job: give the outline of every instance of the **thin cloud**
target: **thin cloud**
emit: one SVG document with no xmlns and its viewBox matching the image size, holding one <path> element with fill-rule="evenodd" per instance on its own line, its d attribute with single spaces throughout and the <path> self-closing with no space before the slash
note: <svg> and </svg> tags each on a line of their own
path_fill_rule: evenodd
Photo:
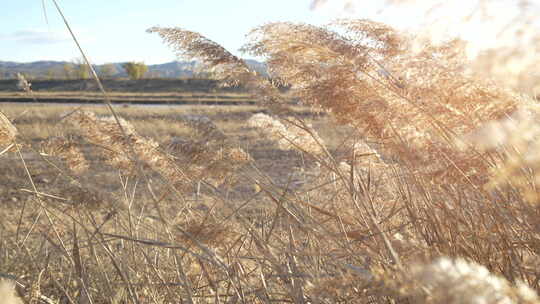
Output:
<svg viewBox="0 0 540 304">
<path fill-rule="evenodd" d="M 20 30 L 10 34 L 4 35 L 0 35 L 0 40 L 8 40 L 15 41 L 20 43 L 29 44 L 54 44 L 68 42 L 69 40 L 69 36 L 63 33 L 54 31 L 30 30 Z"/>
</svg>

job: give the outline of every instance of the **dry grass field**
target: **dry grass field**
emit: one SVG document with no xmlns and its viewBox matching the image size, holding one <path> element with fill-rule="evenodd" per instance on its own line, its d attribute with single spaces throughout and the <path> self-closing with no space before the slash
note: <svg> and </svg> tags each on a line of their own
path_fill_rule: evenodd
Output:
<svg viewBox="0 0 540 304">
<path fill-rule="evenodd" d="M 180 28 L 152 28 L 147 31 L 160 36 L 178 56 L 197 59 L 212 68 L 214 77 L 227 87 L 241 83 L 258 105 L 212 106 L 141 106 L 113 107 L 104 94 L 104 106 L 0 104 L 0 299 L 16 303 L 299 303 L 540 303 L 540 183 L 539 164 L 540 132 L 537 100 L 469 70 L 462 41 L 454 40 L 437 45 L 424 42 L 419 46 L 410 36 L 381 23 L 365 20 L 340 20 L 325 26 L 276 22 L 253 29 L 243 50 L 253 56 L 265 56 L 273 81 L 254 73 L 243 60 L 201 34 Z M 18 85 L 29 97 L 38 95 L 22 77 Z M 291 88 L 286 93 L 279 89 L 284 83 Z M 303 105 L 291 105 L 292 97 Z"/>
<path fill-rule="evenodd" d="M 85 141 L 62 117 L 74 110 L 74 106 L 49 104 L 37 105 L 10 103 L 2 105 L 2 112 L 16 124 L 21 139 L 21 153 L 3 153 L 0 168 L 2 179 L 0 186 L 1 218 L 8 219 L 1 224 L 3 254 L 1 275 L 14 274 L 28 287 L 38 283 L 43 293 L 62 302 L 78 301 L 80 285 L 69 276 L 57 283 L 65 285 L 65 293 L 58 293 L 49 278 L 40 277 L 38 281 L 32 283 L 23 278 L 33 280 L 31 264 L 38 265 L 41 259 L 36 256 L 20 255 L 17 243 L 39 255 L 53 255 L 59 257 L 53 276 L 66 274 L 58 246 L 73 246 L 72 241 L 54 239 L 49 225 L 53 224 L 63 239 L 74 223 L 85 226 L 79 233 L 90 233 L 90 219 L 101 222 L 100 232 L 112 235 L 102 241 L 116 249 L 127 244 L 124 238 L 127 226 L 139 231 L 134 235 L 144 243 L 138 244 L 154 252 L 154 259 L 163 254 L 169 255 L 178 235 L 170 245 L 161 242 L 178 232 L 167 232 L 165 236 L 156 225 L 172 225 L 187 232 L 188 238 L 211 237 L 204 242 L 222 242 L 221 235 L 231 237 L 238 233 L 233 242 L 237 242 L 243 228 L 231 226 L 233 217 L 242 215 L 251 221 L 262 220 L 269 223 L 275 210 L 275 203 L 263 193 L 261 186 L 292 191 L 310 188 L 309 183 L 320 178 L 315 162 L 298 152 L 282 149 L 272 141 L 261 137 L 261 133 L 247 123 L 251 116 L 268 111 L 260 106 L 121 106 L 116 108 L 117 114 L 129 121 L 142 137 L 156 139 L 160 149 L 172 155 L 184 152 L 183 163 L 198 165 L 208 163 L 208 174 L 221 173 L 224 165 L 207 159 L 208 155 L 214 157 L 231 144 L 249 153 L 253 168 L 234 168 L 234 173 L 240 180 L 230 184 L 207 183 L 200 179 L 190 181 L 178 188 L 172 188 L 151 170 L 142 177 L 116 170 L 109 165 L 99 143 Z M 188 121 L 207 116 L 227 137 L 227 143 L 200 142 L 202 134 Z M 325 128 L 321 134 L 334 154 L 344 156 L 345 150 L 339 147 L 346 138 L 347 127 Z M 302 107 L 296 107 L 290 112 L 317 126 L 331 124 L 329 117 Z M 119 303 L 132 301 L 123 288 L 110 286 L 115 293 L 92 297 L 97 301 L 106 303 L 116 298 Z M 77 160 L 72 165 L 66 157 L 74 143 L 84 156 L 85 173 L 76 172 Z M 114 269 L 107 265 L 87 265 L 90 277 L 97 278 Z M 105 106 L 87 105 L 79 111 L 91 111 L 101 116 L 110 116 Z M 81 253 L 95 246 L 89 235 L 79 235 Z M 132 256 L 133 260 L 118 263 L 151 266 L 140 256 Z M 192 143 L 194 151 L 170 148 L 172 143 Z M 153 296 L 138 295 L 140 303 L 152 302 Z M 163 294 L 158 297 L 168 302 L 174 302 L 175 296 Z M 157 283 L 156 292 L 169 284 L 172 289 L 176 283 Z M 26 298 L 31 297 L 30 289 L 25 288 Z M 136 223 L 127 223 L 134 220 L 132 212 L 136 212 Z M 191 244 L 184 249 L 197 251 Z M 47 240 L 53 241 L 56 245 L 41 243 Z M 209 297 L 201 294 L 194 299 Z M 168 223 L 160 222 L 163 215 Z M 73 288 L 73 294 L 69 295 L 68 288 Z M 142 189 L 140 183 L 149 183 Z M 95 257 L 102 260 L 106 256 Z"/>
<path fill-rule="evenodd" d="M 177 93 L 173 92 L 165 93 L 144 93 L 122 92 L 117 92 L 109 94 L 110 101 L 115 104 L 146 104 L 150 105 L 154 104 L 187 105 L 252 105 L 257 104 L 250 95 L 243 93 L 207 93 L 187 92 Z M 33 103 L 40 102 L 38 103 L 67 104 L 102 104 L 104 99 L 102 94 L 94 92 L 35 92 L 31 96 L 18 92 L 0 92 L 0 102 Z"/>
<path fill-rule="evenodd" d="M 185 117 L 196 116 L 208 117 L 230 138 L 257 160 L 263 171 L 270 175 L 274 181 L 279 181 L 284 185 L 289 180 L 292 166 L 301 166 L 300 154 L 281 150 L 268 140 L 261 140 L 260 134 L 246 124 L 247 120 L 256 113 L 264 113 L 266 109 L 256 106 L 180 106 L 176 105 L 146 106 L 124 105 L 117 108 L 118 114 L 130 121 L 141 136 L 153 138 L 159 141 L 160 145 L 165 147 L 176 140 L 196 140 L 192 129 L 181 120 Z M 44 160 L 42 144 L 48 139 L 58 137 L 76 136 L 71 128 L 61 121 L 62 116 L 74 110 L 74 106 L 53 104 L 31 105 L 16 103 L 7 103 L 2 106 L 2 111 L 9 117 L 13 117 L 20 133 L 25 135 L 25 141 L 29 144 L 25 148 L 29 149 L 24 156 L 26 164 L 31 167 L 38 178 L 35 182 L 44 186 L 50 191 L 58 185 L 54 182 L 62 172 Z M 33 194 L 18 191 L 15 185 L 24 185 L 28 178 L 16 154 L 8 154 L 3 157 L 2 172 L 11 172 L 2 179 L 0 201 L 19 201 L 22 196 L 27 197 Z M 102 175 L 104 179 L 87 181 L 95 183 L 94 188 L 119 186 L 117 173 L 103 163 L 103 158 L 97 153 L 92 153 L 95 148 L 91 143 L 82 143 L 80 149 L 88 153 L 87 157 L 90 165 L 96 169 L 91 176 Z M 323 125 L 329 118 L 305 108 L 297 107 L 294 112 L 317 125 Z M 344 138 L 336 134 L 345 133 L 343 128 L 327 129 L 324 135 L 333 145 L 333 150 L 340 144 L 334 138 Z M 108 115 L 108 110 L 102 105 L 85 105 L 85 109 L 100 115 Z M 11 161 L 18 163 L 15 167 Z M 49 154 L 46 158 L 52 159 Z"/>
<path fill-rule="evenodd" d="M 205 105 L 209 104 L 220 105 L 255 105 L 255 99 L 241 87 L 222 88 L 217 81 L 206 79 L 145 79 L 139 80 L 117 79 L 107 79 L 102 82 L 107 88 L 110 101 L 116 104 L 198 104 Z M 32 82 L 32 94 L 28 94 L 18 88 L 16 80 L 0 80 L 0 102 L 23 102 L 30 103 L 39 101 L 41 103 L 70 103 L 102 104 L 105 100 L 94 80 L 37 80 Z"/>
</svg>

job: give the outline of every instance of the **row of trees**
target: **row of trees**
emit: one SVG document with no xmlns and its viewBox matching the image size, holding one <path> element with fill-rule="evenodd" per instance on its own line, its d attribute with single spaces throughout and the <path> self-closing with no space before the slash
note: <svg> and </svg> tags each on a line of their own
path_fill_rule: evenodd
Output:
<svg viewBox="0 0 540 304">
<path fill-rule="evenodd" d="M 22 73 L 30 79 L 36 78 L 55 79 L 87 79 L 91 78 L 91 72 L 89 67 L 80 60 L 75 60 L 74 62 L 65 64 L 61 67 L 51 68 L 44 73 L 37 74 L 30 72 L 31 73 L 26 72 Z M 141 62 L 129 62 L 121 65 L 121 68 L 124 69 L 130 79 L 142 79 L 148 73 L 148 66 Z M 109 64 L 105 64 L 97 67 L 96 71 L 100 77 L 106 79 L 111 78 L 118 74 L 119 70 L 117 65 L 111 63 Z M 15 73 L 4 69 L 0 68 L 0 79 L 14 78 Z"/>
<path fill-rule="evenodd" d="M 63 67 L 64 78 L 69 79 L 87 79 L 91 77 L 91 72 L 89 66 L 81 62 L 77 62 L 74 64 L 65 64 Z M 148 66 L 141 62 L 129 62 L 122 65 L 122 67 L 125 71 L 130 79 L 141 79 L 145 74 L 148 70 Z M 99 67 L 98 71 L 99 75 L 103 78 L 110 78 L 119 72 L 115 64 L 106 64 Z M 53 75 L 47 75 L 50 76 L 55 76 Z"/>
</svg>

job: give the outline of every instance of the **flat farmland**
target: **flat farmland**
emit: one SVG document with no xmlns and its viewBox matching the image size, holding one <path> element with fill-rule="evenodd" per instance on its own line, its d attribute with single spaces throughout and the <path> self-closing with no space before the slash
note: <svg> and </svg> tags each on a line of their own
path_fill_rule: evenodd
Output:
<svg viewBox="0 0 540 304">
<path fill-rule="evenodd" d="M 241 88 L 225 88 L 221 87 L 211 80 L 199 79 L 201 80 L 147 79 L 145 80 L 104 80 L 104 84 L 111 102 L 117 104 L 169 104 L 192 105 L 255 105 L 255 99 Z M 0 102 L 37 103 L 88 104 L 103 104 L 104 97 L 94 82 L 86 80 L 39 80 L 32 82 L 32 94 L 27 94 L 18 90 L 16 80 L 0 80 Z"/>
<path fill-rule="evenodd" d="M 273 141 L 262 138 L 257 131 L 247 125 L 247 120 L 255 114 L 267 112 L 264 108 L 254 105 L 179 105 L 175 104 L 143 105 L 126 104 L 114 106 L 118 116 L 125 119 L 134 126 L 138 134 L 146 138 L 151 138 L 160 144 L 160 149 L 165 149 L 171 142 L 179 139 L 190 140 L 199 135 L 181 120 L 186 117 L 208 117 L 236 145 L 247 151 L 254 159 L 259 169 L 278 184 L 284 185 L 288 182 L 298 183 L 299 175 L 292 168 L 301 168 L 306 161 L 299 152 L 280 150 Z M 9 102 L 0 104 L 0 108 L 16 125 L 25 143 L 24 158 L 36 178 L 34 182 L 48 191 L 57 192 L 64 184 L 57 178 L 62 174 L 54 164 L 57 159 L 41 153 L 43 143 L 54 137 L 75 137 L 73 127 L 63 120 L 65 115 L 75 110 L 91 111 L 102 117 L 111 117 L 109 110 L 102 104 L 87 104 L 81 103 L 77 105 L 46 103 L 25 103 Z M 20 185 L 27 184 L 28 178 L 17 154 L 12 153 L 2 156 L 0 167 L 4 180 L 0 185 L 0 201 L 16 202 L 33 195 L 20 189 Z M 100 149 L 87 141 L 81 141 L 80 146 L 87 156 L 92 168 L 90 176 L 99 176 L 104 178 L 96 179 L 85 179 L 85 183 L 92 183 L 91 187 L 121 190 L 121 185 L 118 181 L 118 172 L 106 165 L 102 156 L 95 151 Z M 332 151 L 337 150 L 345 134 L 346 128 L 325 128 L 331 119 L 327 116 L 303 107 L 294 107 L 294 113 L 316 126 L 321 128 L 320 133 Z M 83 92 L 65 92 L 66 97 L 76 95 L 88 95 L 93 96 L 98 94 Z M 49 95 L 58 96 L 57 93 L 40 93 L 40 95 Z M 170 96 L 164 93 L 154 96 Z M 141 96 L 138 94 L 128 94 L 128 96 Z"/>
</svg>

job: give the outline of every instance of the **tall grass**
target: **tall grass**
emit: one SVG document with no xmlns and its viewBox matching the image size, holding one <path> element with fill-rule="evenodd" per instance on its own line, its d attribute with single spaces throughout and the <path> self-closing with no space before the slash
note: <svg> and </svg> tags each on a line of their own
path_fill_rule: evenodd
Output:
<svg viewBox="0 0 540 304">
<path fill-rule="evenodd" d="M 535 101 L 465 72 L 463 43 L 455 40 L 443 45 L 426 44 L 412 52 L 412 38 L 386 25 L 367 20 L 341 20 L 325 26 L 279 22 L 254 28 L 243 51 L 266 58 L 272 77 L 292 87 L 286 97 L 271 82 L 252 71 L 243 61 L 201 34 L 178 28 L 151 28 L 181 56 L 200 60 L 214 69 L 227 86 L 244 82 L 271 115 L 257 113 L 244 123 L 245 132 L 257 131 L 278 150 L 290 151 L 302 166 L 288 165 L 287 176 L 277 176 L 262 168 L 253 145 L 228 135 L 206 116 L 182 116 L 173 123 L 191 129 L 189 138 L 151 138 L 143 135 L 126 118 L 102 116 L 80 108 L 64 115 L 56 130 L 63 135 L 38 144 L 17 133 L 17 123 L 0 114 L 0 155 L 19 161 L 9 165 L 24 173 L 32 189 L 20 184 L 13 190 L 32 194 L 4 211 L 0 231 L 1 272 L 15 276 L 18 291 L 27 302 L 50 301 L 54 303 L 266 303 L 538 303 L 540 242 L 537 160 L 531 152 L 537 147 Z M 286 103 L 291 96 L 332 118 L 331 124 L 317 128 Z M 43 166 L 56 173 L 50 189 L 35 182 L 36 174 L 24 159 L 26 154 L 40 158 Z M 335 127 L 347 130 L 346 138 L 323 138 L 321 130 Z M 108 180 L 95 187 L 103 172 L 115 173 L 116 187 Z M 12 297 L 16 285 L 1 283 L 1 293 Z M 338 141 L 337 147 L 328 145 L 329 140 Z M 274 159 L 274 167 L 284 160 Z"/>
</svg>

